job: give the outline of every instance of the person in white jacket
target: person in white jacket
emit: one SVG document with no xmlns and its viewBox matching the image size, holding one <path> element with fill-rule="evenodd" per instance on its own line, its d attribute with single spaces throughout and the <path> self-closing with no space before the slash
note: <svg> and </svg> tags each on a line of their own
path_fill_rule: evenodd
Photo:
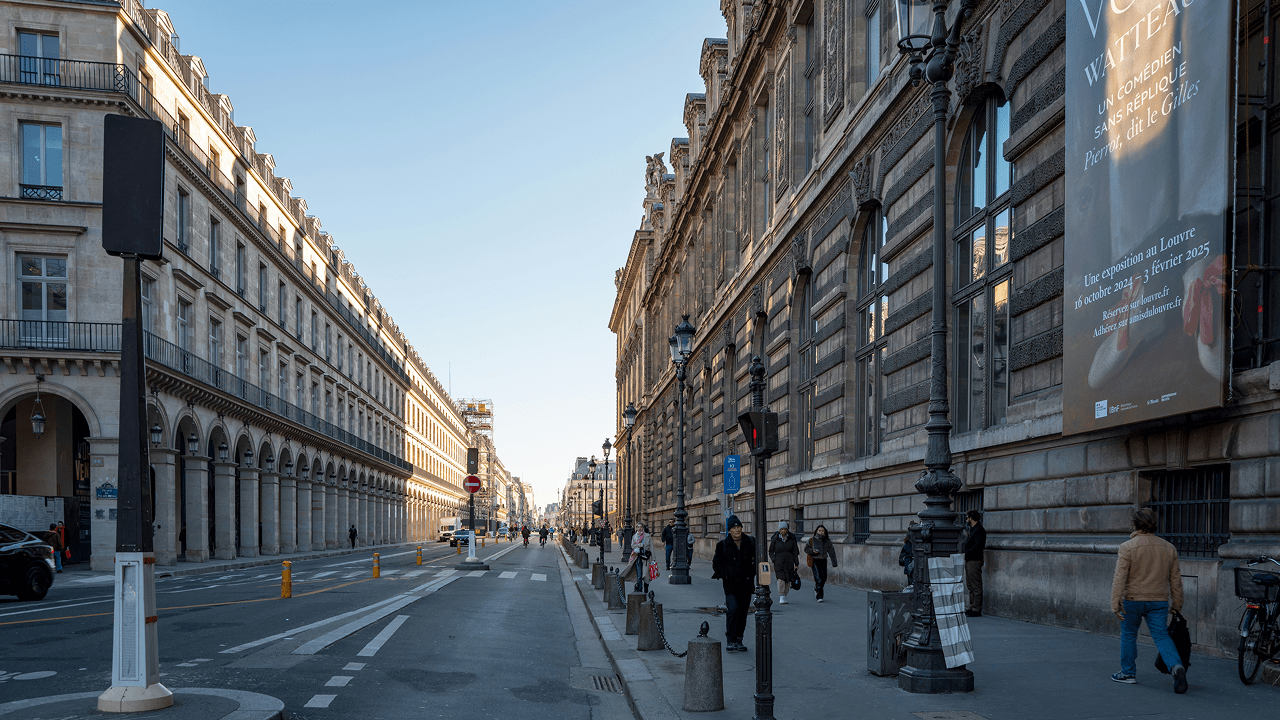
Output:
<svg viewBox="0 0 1280 720">
<path fill-rule="evenodd" d="M 648 567 L 652 554 L 652 541 L 647 524 L 641 523 L 640 527 L 634 534 L 632 538 L 632 553 L 627 562 L 634 564 L 637 577 L 635 588 L 637 592 L 644 593 L 648 578 Z"/>
</svg>

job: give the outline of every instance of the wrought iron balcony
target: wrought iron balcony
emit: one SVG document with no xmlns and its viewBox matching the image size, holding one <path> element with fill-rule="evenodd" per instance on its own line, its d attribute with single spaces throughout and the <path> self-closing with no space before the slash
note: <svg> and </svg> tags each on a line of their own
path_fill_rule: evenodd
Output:
<svg viewBox="0 0 1280 720">
<path fill-rule="evenodd" d="M 136 78 L 128 67 L 122 64 L 87 61 L 56 59 L 4 54 L 0 56 L 0 83 L 17 84 L 79 90 L 91 90 L 132 93 L 136 85 Z"/>
<path fill-rule="evenodd" d="M 89 352 L 120 352 L 120 323 L 91 323 L 0 319 L 0 348 L 11 349 L 51 350 Z"/>
<path fill-rule="evenodd" d="M 61 201 L 63 198 L 63 186 L 56 186 L 20 184 L 21 196 L 24 199 L 32 199 L 52 201 Z"/>
</svg>

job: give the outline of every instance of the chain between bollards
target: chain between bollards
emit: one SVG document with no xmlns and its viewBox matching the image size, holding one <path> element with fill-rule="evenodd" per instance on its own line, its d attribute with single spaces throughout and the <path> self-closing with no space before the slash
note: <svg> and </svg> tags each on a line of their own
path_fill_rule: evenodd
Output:
<svg viewBox="0 0 1280 720">
<path fill-rule="evenodd" d="M 624 583 L 623 582 L 618 568 L 614 568 L 613 573 L 615 576 L 615 584 L 621 603 L 625 608 L 626 605 L 626 596 L 623 587 Z"/>
<path fill-rule="evenodd" d="M 671 646 L 666 638 L 662 620 L 656 609 L 656 605 L 654 601 L 654 591 L 650 590 L 648 594 L 649 603 L 658 634 L 667 650 L 676 657 L 681 658 L 685 657 L 688 653 L 687 649 L 683 652 L 676 652 Z"/>
</svg>

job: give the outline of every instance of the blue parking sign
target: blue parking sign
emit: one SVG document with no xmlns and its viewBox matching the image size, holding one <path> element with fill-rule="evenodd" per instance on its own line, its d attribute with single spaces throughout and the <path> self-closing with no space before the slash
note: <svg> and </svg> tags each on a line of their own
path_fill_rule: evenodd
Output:
<svg viewBox="0 0 1280 720">
<path fill-rule="evenodd" d="M 724 493 L 727 495 L 732 495 L 740 492 L 740 483 L 741 475 L 740 456 L 736 455 L 727 455 L 724 460 Z"/>
</svg>

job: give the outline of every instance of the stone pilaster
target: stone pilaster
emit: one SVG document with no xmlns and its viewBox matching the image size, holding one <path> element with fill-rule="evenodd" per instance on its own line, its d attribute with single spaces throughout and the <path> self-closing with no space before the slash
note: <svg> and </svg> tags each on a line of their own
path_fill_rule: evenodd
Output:
<svg viewBox="0 0 1280 720">
<path fill-rule="evenodd" d="M 279 481 L 280 505 L 279 509 L 280 525 L 280 552 L 284 554 L 291 554 L 297 551 L 297 480 L 292 476 L 280 476 Z"/>
<path fill-rule="evenodd" d="M 324 477 L 320 477 L 312 486 L 311 495 L 311 550 L 325 550 L 325 520 L 326 486 Z"/>
<path fill-rule="evenodd" d="M 209 457 L 186 455 L 181 458 L 184 467 L 185 523 L 185 559 L 190 562 L 206 562 L 211 558 L 210 545 L 211 509 L 209 505 Z"/>
<path fill-rule="evenodd" d="M 349 518 L 349 507 L 350 503 L 349 492 L 344 481 L 335 491 L 335 524 L 338 534 L 338 543 L 340 547 L 348 547 L 350 543 L 348 533 L 350 527 Z"/>
<path fill-rule="evenodd" d="M 240 499 L 240 508 L 239 521 L 240 525 L 239 556 L 244 557 L 257 557 L 259 553 L 259 487 L 258 468 L 242 467 L 240 471 L 239 487 Z"/>
<path fill-rule="evenodd" d="M 309 552 L 312 548 L 311 542 L 312 536 L 311 522 L 312 516 L 312 484 L 309 479 L 298 478 L 296 496 L 297 500 L 296 505 L 297 552 Z"/>
<path fill-rule="evenodd" d="M 262 471 L 260 475 L 259 482 L 261 522 L 261 545 L 259 549 L 262 555 L 279 555 L 281 546 L 280 537 L 281 533 L 280 512 L 280 477 L 278 473 Z"/>
<path fill-rule="evenodd" d="M 237 491 L 235 474 L 236 464 L 231 462 L 213 462 L 213 475 L 214 499 L 212 532 L 213 542 L 212 554 L 216 559 L 232 560 L 236 557 L 235 499 L 235 495 Z"/>
<path fill-rule="evenodd" d="M 338 523 L 337 489 L 336 482 L 325 485 L 324 526 L 324 544 L 327 549 L 336 549 L 339 545 L 340 527 Z M 341 532 L 345 533 L 345 528 L 341 528 Z"/>
<path fill-rule="evenodd" d="M 176 565 L 178 552 L 178 532 L 180 525 L 178 505 L 176 451 L 166 448 L 149 448 L 149 462 L 155 474 L 155 516 L 153 520 L 153 545 L 156 565 L 169 566 Z"/>
</svg>

